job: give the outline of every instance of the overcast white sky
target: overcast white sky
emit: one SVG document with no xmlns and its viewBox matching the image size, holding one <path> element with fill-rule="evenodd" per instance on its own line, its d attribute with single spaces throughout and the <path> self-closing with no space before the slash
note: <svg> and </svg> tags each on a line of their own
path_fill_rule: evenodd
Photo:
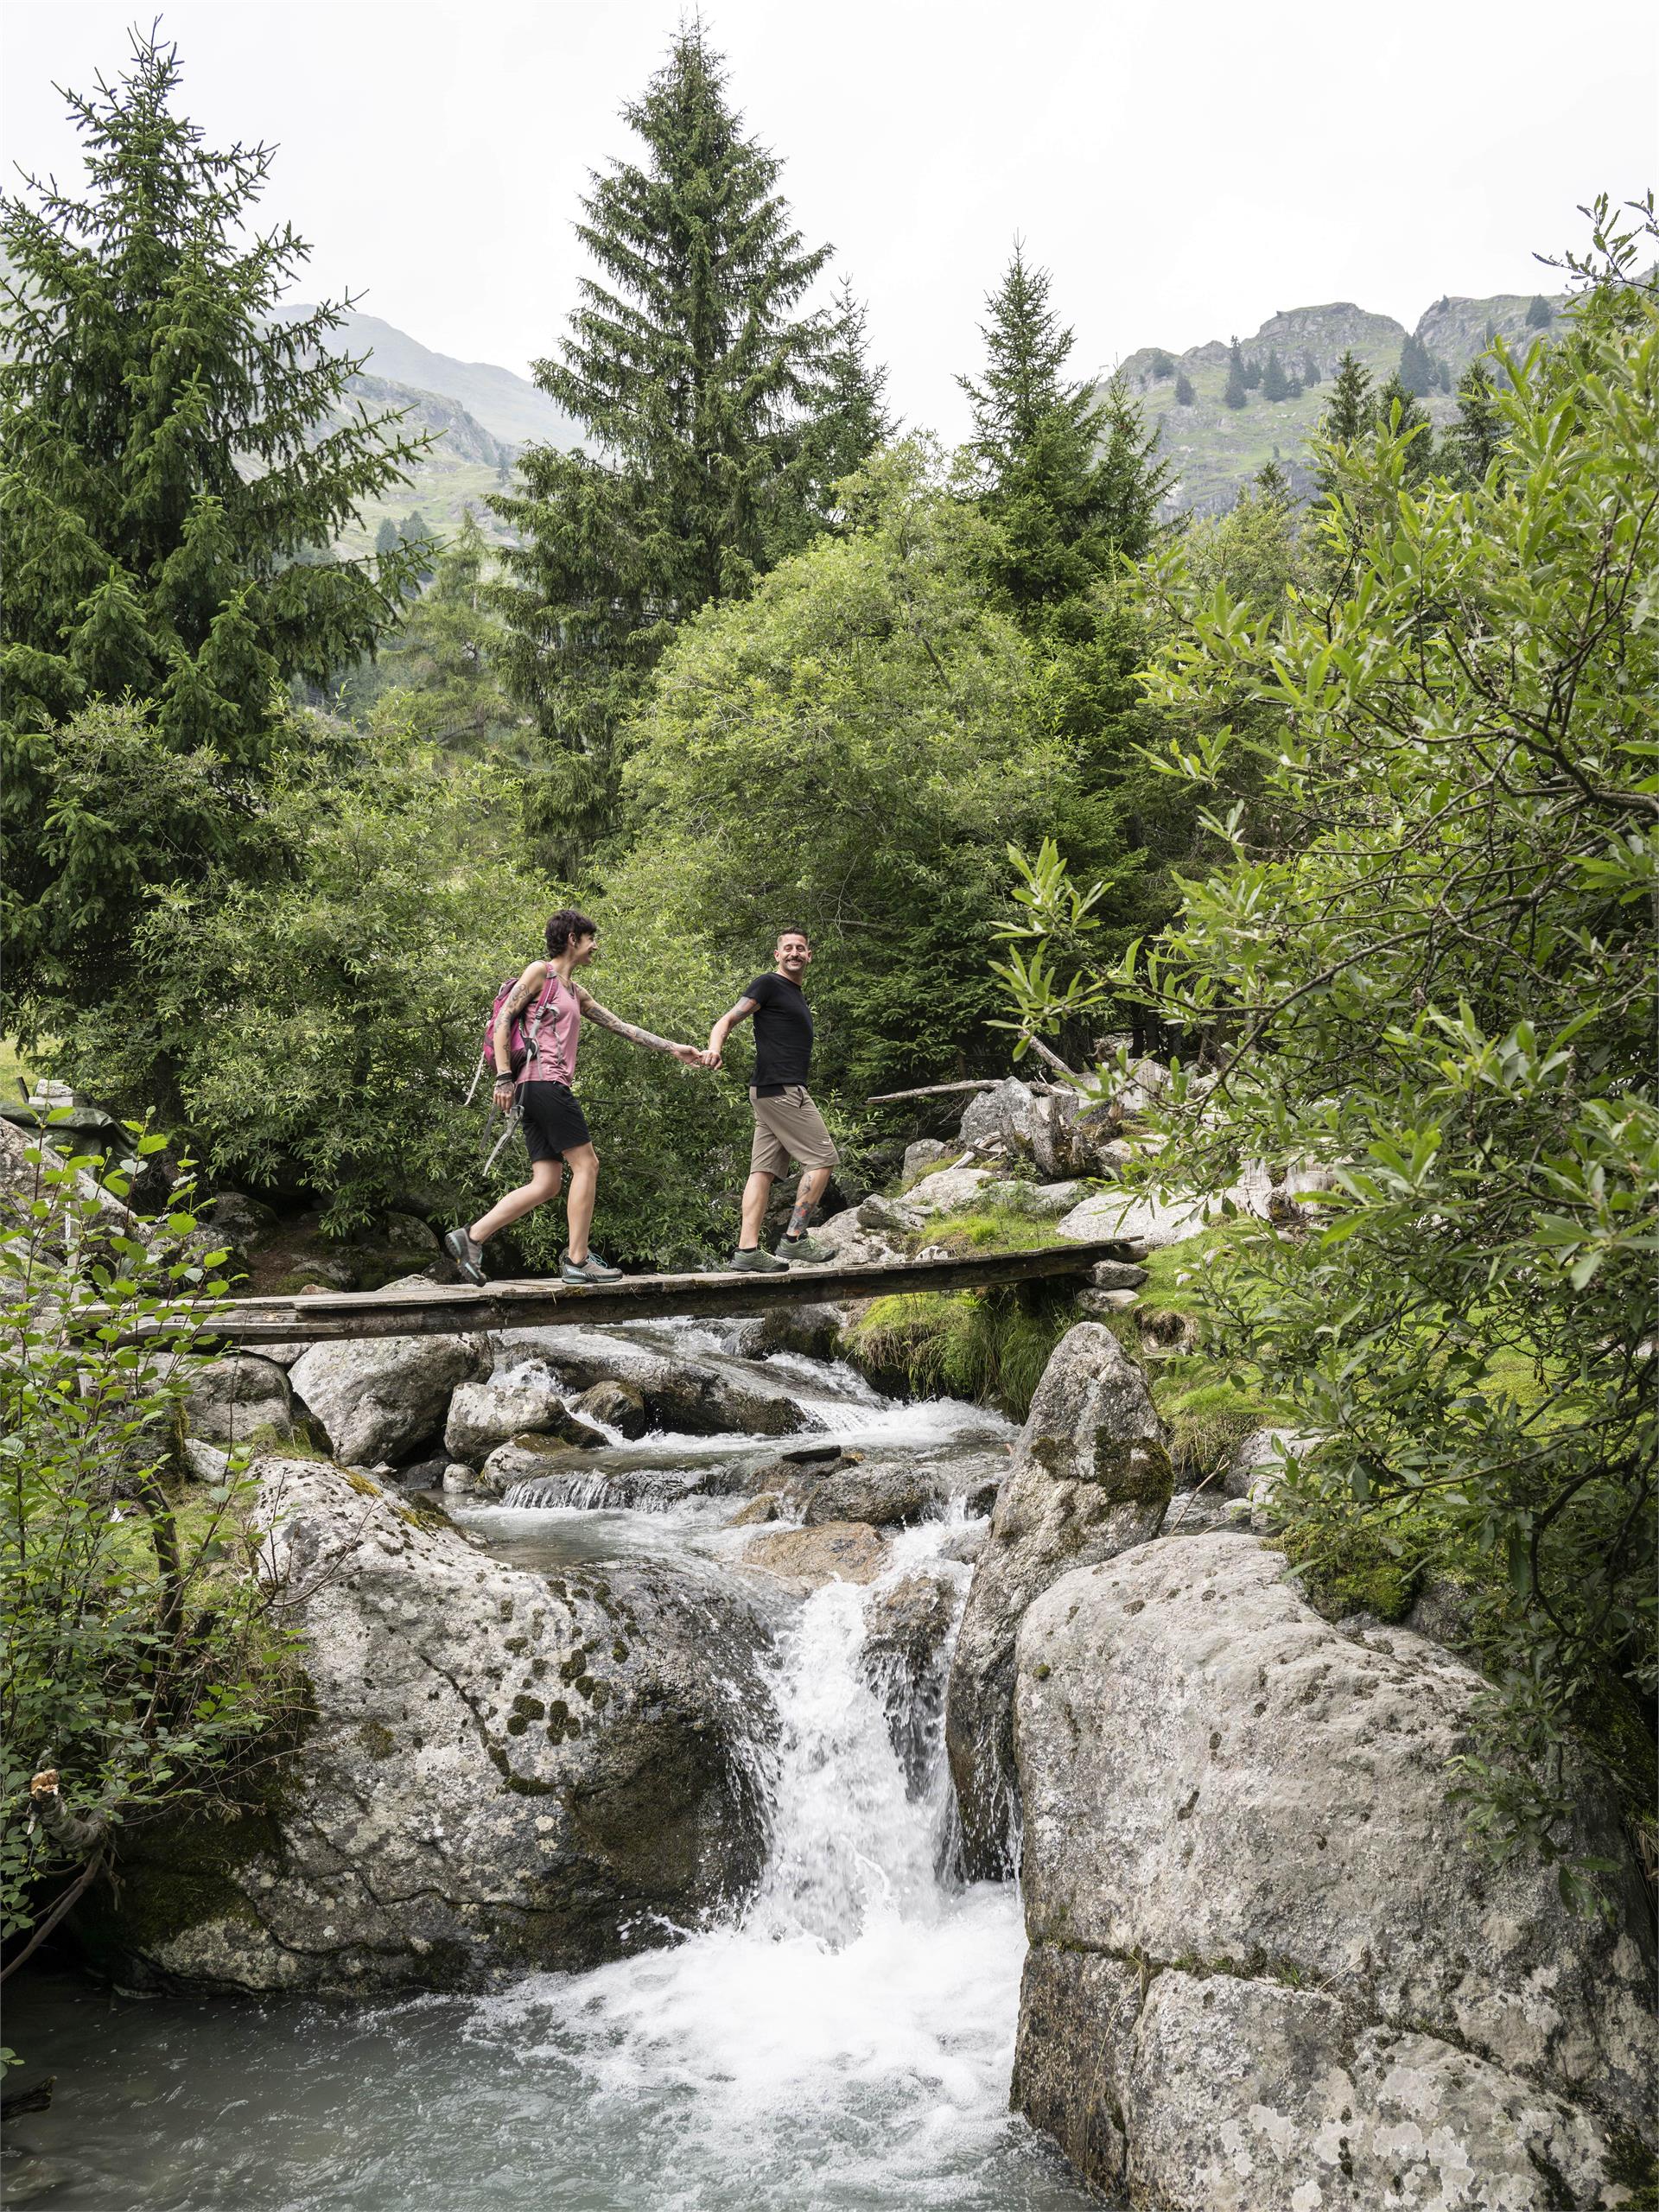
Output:
<svg viewBox="0 0 1659 2212">
<path fill-rule="evenodd" d="M 1659 176 L 1659 13 L 1648 0 L 1604 0 L 1592 22 L 1551 0 L 1409 0 L 1362 9 L 1300 0 L 707 0 L 705 17 L 730 58 L 734 93 L 755 131 L 786 158 L 785 185 L 809 239 L 830 239 L 871 309 L 872 333 L 906 419 L 957 435 L 963 424 L 954 372 L 976 362 L 979 309 L 1017 230 L 1056 275 L 1058 302 L 1077 330 L 1080 371 L 1154 341 L 1176 348 L 1255 327 L 1276 308 L 1346 298 L 1411 322 L 1440 292 L 1529 291 L 1548 283 L 1529 256 L 1580 238 L 1574 207 L 1600 188 L 1633 195 Z M 569 225 L 587 170 L 630 146 L 617 111 L 657 67 L 682 8 L 672 0 L 175 0 L 162 18 L 186 60 L 185 108 L 218 140 L 264 137 L 281 146 L 268 212 L 292 220 L 315 248 L 307 296 L 360 289 L 364 305 L 440 350 L 522 370 L 556 339 L 580 262 Z M 74 173 L 73 147 L 52 81 L 81 87 L 122 64 L 127 22 L 153 10 L 95 0 L 8 0 L 0 18 L 0 120 L 7 162 Z"/>
</svg>

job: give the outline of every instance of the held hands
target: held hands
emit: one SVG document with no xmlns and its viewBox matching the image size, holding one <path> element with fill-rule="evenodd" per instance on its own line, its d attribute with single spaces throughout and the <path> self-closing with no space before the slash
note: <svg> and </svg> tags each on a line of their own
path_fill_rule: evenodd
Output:
<svg viewBox="0 0 1659 2212">
<path fill-rule="evenodd" d="M 711 1065 L 706 1052 L 689 1045 L 677 1045 L 672 1047 L 674 1057 L 685 1065 L 702 1071 Z"/>
</svg>

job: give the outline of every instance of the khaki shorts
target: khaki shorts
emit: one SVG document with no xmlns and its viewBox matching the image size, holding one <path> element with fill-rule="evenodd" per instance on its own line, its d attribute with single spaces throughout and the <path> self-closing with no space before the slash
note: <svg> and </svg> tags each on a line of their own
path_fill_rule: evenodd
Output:
<svg viewBox="0 0 1659 2212">
<path fill-rule="evenodd" d="M 749 1171 L 779 1177 L 786 1173 L 791 1158 L 806 1169 L 835 1167 L 838 1161 L 838 1153 L 820 1114 L 804 1086 L 793 1086 L 779 1095 L 760 1097 L 751 1088 L 750 1096 L 756 1123 Z"/>
</svg>

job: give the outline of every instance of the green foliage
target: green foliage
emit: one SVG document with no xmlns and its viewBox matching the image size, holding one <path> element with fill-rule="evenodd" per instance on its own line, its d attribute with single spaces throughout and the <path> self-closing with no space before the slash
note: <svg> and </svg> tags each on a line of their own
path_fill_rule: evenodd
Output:
<svg viewBox="0 0 1659 2212">
<path fill-rule="evenodd" d="M 1398 382 L 1405 392 L 1418 397 L 1425 397 L 1438 386 L 1438 374 L 1424 341 L 1414 334 L 1409 334 L 1404 340 L 1396 373 Z"/>
<path fill-rule="evenodd" d="M 1307 1512 L 1368 1522 L 1386 1549 L 1415 1542 L 1503 1587 L 1482 1648 L 1494 1681 L 1482 1744 L 1464 1769 L 1473 1827 L 1494 1848 L 1560 1853 L 1574 1733 L 1606 1702 L 1654 1694 L 1656 1433 L 1650 1349 L 1659 1132 L 1651 1052 L 1656 593 L 1652 485 L 1659 474 L 1659 296 L 1607 258 L 1560 348 L 1508 365 L 1511 388 L 1497 395 L 1507 472 L 1469 486 L 1414 482 L 1410 447 L 1395 428 L 1327 454 L 1326 552 L 1346 587 L 1318 611 L 1294 605 L 1276 630 L 1224 596 L 1191 605 L 1192 635 L 1166 655 L 1154 690 L 1196 733 L 1171 747 L 1170 773 L 1206 784 L 1243 743 L 1262 771 L 1262 804 L 1212 817 L 1231 863 L 1188 889 L 1181 925 L 1111 980 L 1143 995 L 1218 1065 L 1201 1107 L 1182 1071 L 1158 1121 L 1172 1141 L 1151 1173 L 1192 1187 L 1224 1186 L 1242 1159 L 1325 1162 L 1338 1179 L 1308 1234 L 1249 1233 L 1207 1284 L 1242 1348 L 1325 1444 Z M 1262 735 L 1216 729 L 1217 704 L 1245 697 L 1272 718 Z"/>
<path fill-rule="evenodd" d="M 385 731 L 403 729 L 413 741 L 456 752 L 482 753 L 511 743 L 519 715 L 499 680 L 505 645 L 504 626 L 488 600 L 486 543 L 475 520 L 469 512 L 455 537 L 438 554 L 430 582 L 385 644 L 378 664 L 383 685 L 371 709 L 371 726 Z"/>
<path fill-rule="evenodd" d="M 1175 383 L 1174 394 L 1176 404 L 1183 407 L 1190 407 L 1194 404 L 1195 391 L 1190 378 L 1184 371 L 1178 374 Z"/>
<path fill-rule="evenodd" d="M 1548 328 L 1554 320 L 1554 311 L 1549 303 L 1542 296 L 1535 296 L 1529 303 L 1525 318 L 1526 327 L 1532 330 L 1541 330 Z"/>
<path fill-rule="evenodd" d="M 327 305 L 294 321 L 276 312 L 308 251 L 287 227 L 242 242 L 272 161 L 268 148 L 211 152 L 174 105 L 180 73 L 175 50 L 135 34 L 132 65 L 116 86 L 69 104 L 86 149 L 87 197 L 32 181 L 0 207 L 7 343 L 0 365 L 1 506 L 8 543 L 0 606 L 6 705 L 3 728 L 9 1002 L 30 1030 L 97 1001 L 149 898 L 175 881 L 196 881 L 245 840 L 261 842 L 260 794 L 284 734 L 281 687 L 296 678 L 319 683 L 370 651 L 391 613 L 408 557 L 359 565 L 315 558 L 361 499 L 397 480 L 415 448 L 359 409 L 335 422 L 352 369 L 327 349 L 341 310 Z M 117 743 L 100 705 L 130 696 L 145 705 L 119 749 L 130 766 L 141 726 L 155 780 L 144 809 L 104 805 L 86 785 L 76 718 L 90 715 L 99 746 Z"/>
<path fill-rule="evenodd" d="M 1466 372 L 1458 385 L 1458 416 L 1443 438 L 1437 463 L 1440 472 L 1453 481 L 1470 486 L 1483 480 L 1502 448 L 1502 420 L 1496 403 L 1494 381 L 1484 363 L 1477 360 Z"/>
<path fill-rule="evenodd" d="M 305 1690 L 283 1628 L 283 1593 L 259 1574 L 260 1539 L 245 1523 L 245 1450 L 218 1486 L 181 1490 L 171 1463 L 184 1397 L 199 1370 L 200 1314 L 187 1314 L 181 1301 L 223 1294 L 222 1253 L 200 1254 L 187 1185 L 177 1188 L 165 1221 L 143 1221 L 105 1211 L 129 1191 L 124 1174 L 105 1174 L 101 1199 L 86 1159 L 65 1160 L 44 1144 L 28 1150 L 34 1181 L 0 1230 L 0 1561 L 7 1597 L 0 1694 L 0 1914 L 6 1936 L 45 1934 L 141 1823 L 187 1810 L 236 1812 L 252 1767 L 283 1745 L 302 1711 Z M 67 1824 L 31 1822 L 30 1776 L 56 1769 Z M 133 1129 L 138 1154 L 161 1151 L 164 1140 Z M 148 1332 L 136 1347 L 118 1341 L 136 1328 Z"/>
<path fill-rule="evenodd" d="M 823 1082 L 881 1089 L 987 1047 L 982 1023 L 996 1000 L 985 956 L 1011 826 L 1032 830 L 1057 804 L 1069 766 L 1062 747 L 1030 726 L 1031 651 L 1012 619 L 987 605 L 982 582 L 990 524 L 947 492 L 928 453 L 914 445 L 891 449 L 848 486 L 849 527 L 774 569 L 747 600 L 709 610 L 682 631 L 662 664 L 651 702 L 633 729 L 628 785 L 644 824 L 639 849 L 613 874 L 612 888 L 638 910 L 671 911 L 702 935 L 727 970 L 727 1002 L 768 958 L 780 925 L 795 921 L 810 931 L 816 957 L 809 987 L 820 1030 L 816 1069 Z"/>
<path fill-rule="evenodd" d="M 1350 351 L 1344 351 L 1338 363 L 1332 393 L 1321 420 L 1320 431 L 1324 440 L 1333 446 L 1349 446 L 1358 441 L 1374 424 L 1376 410 L 1369 373 Z"/>
<path fill-rule="evenodd" d="M 524 490 L 491 499 L 521 541 L 506 550 L 499 604 L 513 633 L 506 671 L 516 696 L 535 715 L 548 767 L 531 798 L 531 823 L 556 865 L 568 871 L 613 824 L 618 773 L 617 732 L 673 626 L 704 605 L 744 596 L 760 575 L 814 534 L 814 488 L 875 432 L 880 416 L 879 387 L 862 357 L 863 326 L 845 301 L 837 315 L 799 312 L 799 303 L 828 261 L 830 248 L 805 246 L 777 188 L 782 164 L 744 130 L 728 98 L 725 64 L 696 21 L 677 33 L 666 63 L 624 116 L 642 143 L 643 162 L 618 162 L 594 181 L 576 232 L 600 272 L 586 278 L 558 358 L 537 364 L 537 382 L 592 434 L 589 455 L 532 448 L 520 462 Z M 837 420 L 839 404 L 853 407 L 855 421 Z"/>
<path fill-rule="evenodd" d="M 1290 384 L 1276 349 L 1270 349 L 1262 373 L 1262 391 L 1264 400 L 1276 404 L 1289 397 Z"/>
</svg>

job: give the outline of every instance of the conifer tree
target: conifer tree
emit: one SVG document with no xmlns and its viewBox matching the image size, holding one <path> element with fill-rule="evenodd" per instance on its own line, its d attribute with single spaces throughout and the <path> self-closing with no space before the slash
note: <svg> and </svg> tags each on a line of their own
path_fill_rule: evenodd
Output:
<svg viewBox="0 0 1659 2212">
<path fill-rule="evenodd" d="M 1236 411 L 1248 404 L 1249 387 L 1248 378 L 1236 338 L 1230 348 L 1227 378 L 1224 392 L 1224 404 Z"/>
<path fill-rule="evenodd" d="M 1399 383 L 1408 394 L 1421 397 L 1435 388 L 1436 374 L 1426 346 L 1420 336 L 1409 333 L 1403 341 L 1396 376 Z"/>
<path fill-rule="evenodd" d="M 34 1020 L 46 993 L 64 1016 L 111 990 L 130 924 L 157 885 L 188 882 L 260 814 L 259 793 L 283 727 L 282 689 L 293 678 L 319 686 L 372 651 L 411 565 L 405 550 L 358 563 L 322 556 L 362 503 L 401 480 L 417 447 L 346 396 L 346 378 L 362 365 L 329 350 L 344 309 L 329 304 L 286 320 L 278 304 L 308 251 L 287 226 L 256 236 L 246 230 L 274 156 L 264 145 L 212 151 L 175 105 L 181 73 L 175 48 L 136 32 L 125 74 L 68 102 L 87 169 L 83 197 L 32 178 L 0 206 L 0 308 L 8 332 L 0 366 L 0 493 L 8 547 L 0 599 L 5 796 L 10 846 L 9 999 Z M 101 810 L 54 804 L 64 757 L 54 728 L 79 711 L 129 698 L 137 711 L 123 728 L 129 779 Z M 191 765 L 149 775 L 132 766 L 147 746 Z"/>
<path fill-rule="evenodd" d="M 1321 372 L 1316 357 L 1310 353 L 1305 355 L 1300 373 L 1303 385 L 1310 388 L 1321 382 Z"/>
<path fill-rule="evenodd" d="M 530 822 L 553 866 L 568 873 L 614 823 L 618 731 L 671 629 L 704 605 L 747 592 L 759 574 L 813 534 L 813 485 L 822 461 L 838 338 L 845 356 L 845 327 L 801 305 L 831 251 L 805 245 L 778 189 L 781 162 L 746 132 L 727 95 L 724 62 L 695 20 L 676 35 L 664 65 L 623 112 L 642 149 L 595 178 L 576 229 L 599 273 L 586 277 L 557 357 L 537 364 L 537 381 L 589 435 L 587 454 L 532 447 L 519 462 L 524 491 L 490 498 L 520 542 L 505 549 L 499 604 L 510 626 L 508 680 L 538 723 L 543 766 L 531 797 Z M 855 397 L 868 410 L 868 370 Z"/>
<path fill-rule="evenodd" d="M 1503 426 L 1491 378 L 1484 364 L 1476 360 L 1465 372 L 1459 385 L 1457 420 L 1449 427 L 1441 445 L 1438 466 L 1455 481 L 1471 486 L 1484 481 L 1490 466 L 1500 449 Z"/>
<path fill-rule="evenodd" d="M 1001 527 L 1000 579 L 1026 615 L 1084 591 L 1121 554 L 1136 557 L 1148 548 L 1171 471 L 1154 459 L 1159 437 L 1118 378 L 1102 394 L 1065 374 L 1076 337 L 1051 304 L 1051 272 L 1030 265 L 1018 240 L 1007 268 L 988 302 L 988 320 L 982 328 L 988 359 L 982 381 L 957 379 L 970 402 L 974 432 L 965 449 L 976 476 L 982 507 Z"/>
<path fill-rule="evenodd" d="M 1539 330 L 1548 328 L 1554 321 L 1554 311 L 1549 303 L 1542 296 L 1535 296 L 1528 307 L 1525 321 L 1528 329 Z"/>
<path fill-rule="evenodd" d="M 1350 350 L 1346 350 L 1338 363 L 1331 398 L 1326 404 L 1320 425 L 1320 435 L 1332 443 L 1350 444 L 1360 437 L 1374 424 L 1376 404 L 1371 391 L 1370 375 Z"/>
<path fill-rule="evenodd" d="M 435 556 L 432 581 L 384 645 L 380 658 L 388 685 L 374 706 L 375 720 L 405 730 L 415 739 L 455 751 L 479 752 L 498 741 L 512 728 L 516 715 L 499 683 L 502 625 L 489 603 L 486 579 L 488 549 L 475 517 L 468 511 L 454 537 Z"/>
<path fill-rule="evenodd" d="M 893 437 L 897 427 L 886 405 L 887 367 L 870 359 L 867 306 L 854 296 L 849 280 L 843 277 L 835 295 L 832 311 L 832 339 L 825 358 L 821 407 L 811 433 L 812 509 L 827 518 L 834 505 L 834 486 Z"/>
<path fill-rule="evenodd" d="M 1191 407 L 1195 402 L 1194 386 L 1184 370 L 1178 372 L 1174 387 L 1174 398 L 1177 404 L 1185 407 Z"/>
<path fill-rule="evenodd" d="M 1243 380 L 1247 389 L 1253 391 L 1259 389 L 1262 382 L 1263 372 L 1262 365 L 1257 358 L 1253 355 L 1244 361 L 1243 372 Z"/>
<path fill-rule="evenodd" d="M 1280 403 L 1289 396 L 1289 383 L 1276 349 L 1270 349 L 1262 373 L 1262 389 L 1263 398 L 1271 403 Z"/>
</svg>

